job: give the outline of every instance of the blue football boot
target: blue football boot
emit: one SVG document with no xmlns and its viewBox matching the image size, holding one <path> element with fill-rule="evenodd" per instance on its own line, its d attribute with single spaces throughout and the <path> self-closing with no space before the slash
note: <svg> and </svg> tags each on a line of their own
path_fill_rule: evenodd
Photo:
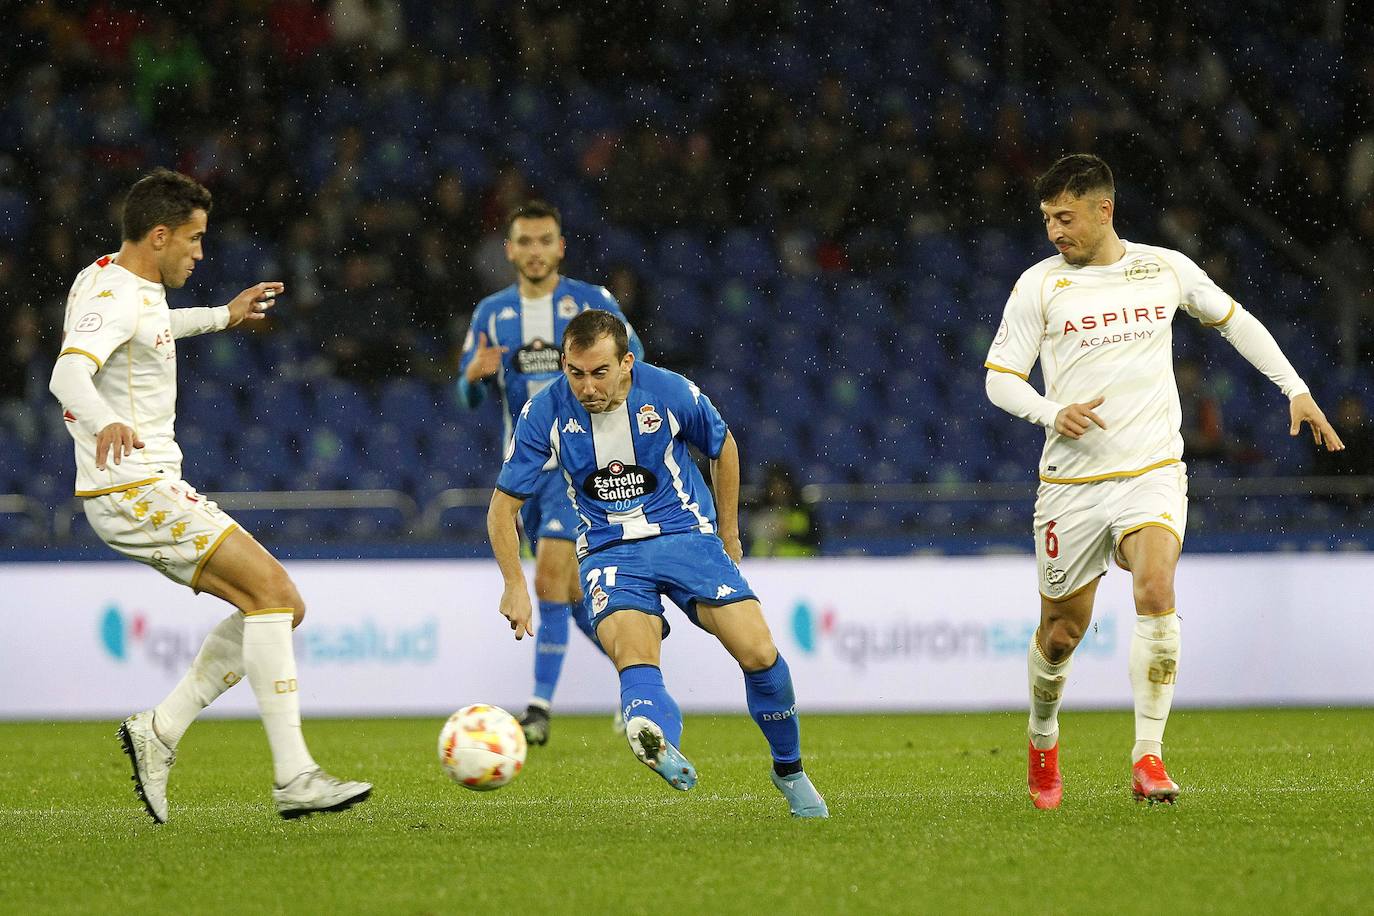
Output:
<svg viewBox="0 0 1374 916">
<path fill-rule="evenodd" d="M 631 748 L 639 760 L 656 772 L 674 788 L 683 791 L 692 789 L 697 781 L 696 770 L 687 758 L 665 738 L 660 727 L 647 717 L 636 716 L 629 719 L 625 726 L 625 733 Z"/>
</svg>

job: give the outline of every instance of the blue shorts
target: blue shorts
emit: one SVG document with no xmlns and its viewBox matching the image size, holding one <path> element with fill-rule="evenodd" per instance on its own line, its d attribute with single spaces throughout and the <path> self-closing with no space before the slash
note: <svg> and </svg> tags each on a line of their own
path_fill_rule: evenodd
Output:
<svg viewBox="0 0 1374 916">
<path fill-rule="evenodd" d="M 537 491 L 523 504 L 520 514 L 526 536 L 532 548 L 536 547 L 539 539 L 548 538 L 575 541 L 578 536 L 580 518 L 569 496 L 567 483 L 561 471 L 556 469 L 545 472 L 540 478 Z"/>
<path fill-rule="evenodd" d="M 666 595 L 698 627 L 697 604 L 724 605 L 757 597 L 716 536 L 693 532 L 665 535 L 617 544 L 589 555 L 580 561 L 580 572 L 593 627 L 618 610 L 633 609 L 663 617 L 663 608 L 660 597 Z M 665 618 L 662 635 L 667 636 L 670 628 Z"/>
</svg>

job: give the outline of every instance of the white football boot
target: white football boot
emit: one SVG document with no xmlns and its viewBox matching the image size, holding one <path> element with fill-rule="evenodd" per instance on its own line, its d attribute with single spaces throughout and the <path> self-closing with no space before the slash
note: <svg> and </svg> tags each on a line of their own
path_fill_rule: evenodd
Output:
<svg viewBox="0 0 1374 916">
<path fill-rule="evenodd" d="M 297 818 L 309 814 L 342 811 L 362 802 L 369 797 L 372 787 L 371 783 L 340 780 L 328 774 L 318 766 L 300 773 L 285 786 L 273 788 L 273 799 L 280 816 L 287 819 Z"/>
<path fill-rule="evenodd" d="M 164 744 L 153 729 L 153 710 L 146 710 L 124 720 L 117 732 L 124 751 L 131 761 L 136 792 L 149 814 L 157 824 L 166 823 L 168 816 L 167 786 L 170 769 L 176 761 L 175 752 Z"/>
</svg>

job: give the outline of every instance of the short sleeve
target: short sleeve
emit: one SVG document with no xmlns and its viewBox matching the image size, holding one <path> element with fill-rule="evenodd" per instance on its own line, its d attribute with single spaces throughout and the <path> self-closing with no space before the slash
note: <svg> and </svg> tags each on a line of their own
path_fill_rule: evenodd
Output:
<svg viewBox="0 0 1374 916">
<path fill-rule="evenodd" d="M 112 353 L 132 338 L 137 327 L 138 307 L 133 297 L 128 295 L 118 295 L 109 289 L 93 291 L 80 301 L 72 303 L 68 313 L 68 322 L 64 329 L 63 347 L 60 355 L 75 354 L 84 356 L 94 361 L 98 369 L 102 368 Z"/>
<path fill-rule="evenodd" d="M 517 499 L 527 499 L 536 492 L 541 475 L 552 454 L 552 431 L 554 420 L 551 398 L 536 397 L 525 404 L 517 421 L 496 485 L 497 489 Z"/>
<path fill-rule="evenodd" d="M 682 395 L 673 407 L 673 413 L 679 426 L 678 435 L 712 459 L 718 458 L 724 445 L 728 430 L 726 423 L 709 398 L 690 380 L 680 378 L 683 388 Z"/>
<path fill-rule="evenodd" d="M 990 348 L 984 366 L 989 369 L 1012 374 L 1026 380 L 1038 357 L 1045 330 L 1044 318 L 1038 304 L 1027 290 L 1025 278 L 1013 290 L 1005 307 L 1003 317 Z"/>
<path fill-rule="evenodd" d="M 1174 251 L 1168 260 L 1177 275 L 1180 287 L 1180 305 L 1188 314 L 1208 327 L 1218 327 L 1225 324 L 1233 315 L 1237 305 L 1232 297 L 1219 288 L 1206 272 L 1188 257 Z"/>
</svg>

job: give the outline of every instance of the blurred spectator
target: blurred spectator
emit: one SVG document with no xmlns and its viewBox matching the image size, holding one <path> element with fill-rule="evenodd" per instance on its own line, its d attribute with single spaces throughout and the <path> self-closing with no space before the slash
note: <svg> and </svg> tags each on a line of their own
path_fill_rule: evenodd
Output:
<svg viewBox="0 0 1374 916">
<path fill-rule="evenodd" d="M 1374 477 L 1374 427 L 1371 423 L 1364 398 L 1354 393 L 1349 393 L 1342 397 L 1331 417 L 1331 421 L 1346 448 L 1338 452 L 1329 452 L 1322 448 L 1315 450 L 1311 471 L 1313 475 L 1325 477 L 1349 476 Z M 1350 505 L 1362 505 L 1370 500 L 1368 496 L 1340 496 L 1334 501 Z M 1309 435 L 1306 427 L 1300 435 Z"/>
<path fill-rule="evenodd" d="M 316 324 L 318 337 L 336 375 L 355 382 L 376 383 L 389 376 L 407 374 L 410 370 L 410 354 L 402 339 L 404 312 L 398 308 L 392 295 L 377 286 L 375 269 L 367 253 L 356 251 L 345 256 L 340 277 L 340 288 L 328 296 L 324 310 Z"/>
<path fill-rule="evenodd" d="M 5 323 L 6 329 L 0 353 L 0 402 L 22 401 L 28 392 L 36 362 L 41 353 L 41 336 L 37 310 L 25 304 L 14 309 Z"/>
<path fill-rule="evenodd" d="M 1182 410 L 1182 432 L 1185 458 L 1190 461 L 1223 461 L 1227 455 L 1227 444 L 1220 401 L 1205 388 L 1201 366 L 1193 359 L 1179 359 L 1174 368 Z"/>
<path fill-rule="evenodd" d="M 782 465 L 774 464 L 769 466 L 766 472 L 763 497 L 760 502 L 750 509 L 747 528 L 750 537 L 750 556 L 791 557 L 813 556 L 819 551 L 820 533 L 811 507 L 800 499 L 799 491 L 789 470 Z"/>
</svg>

